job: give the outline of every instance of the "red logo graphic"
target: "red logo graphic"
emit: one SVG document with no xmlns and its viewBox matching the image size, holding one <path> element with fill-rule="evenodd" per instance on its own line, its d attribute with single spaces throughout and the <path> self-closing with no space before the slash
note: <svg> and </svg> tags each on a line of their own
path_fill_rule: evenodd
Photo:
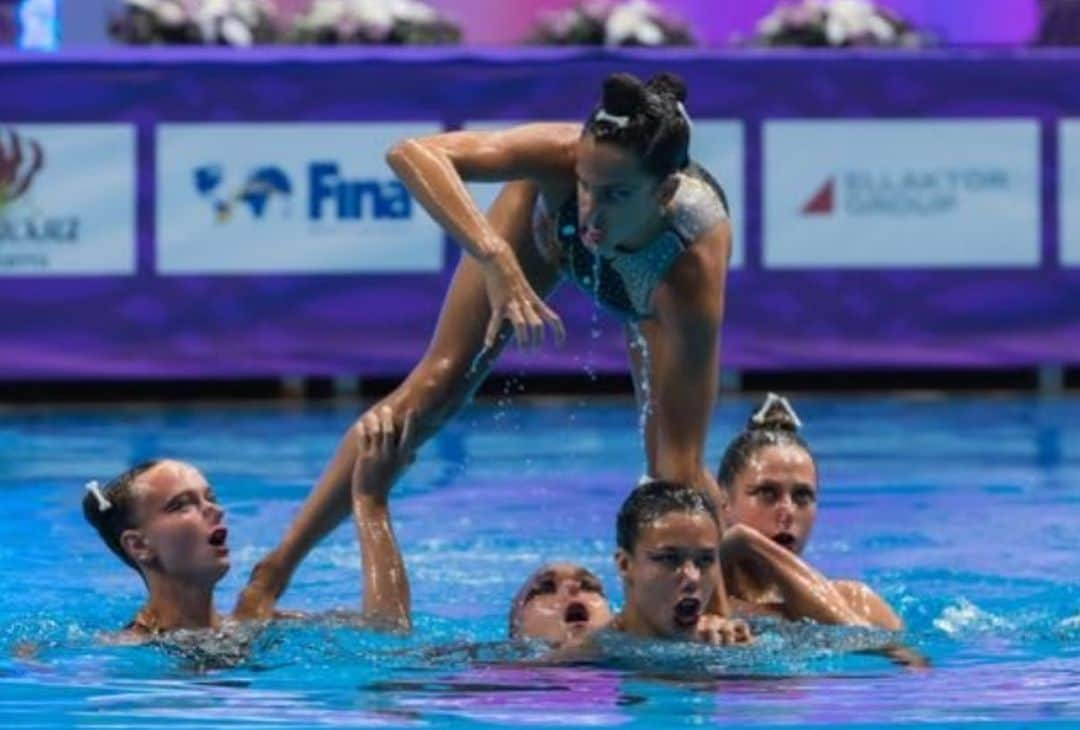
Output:
<svg viewBox="0 0 1080 730">
<path fill-rule="evenodd" d="M 807 203 L 802 207 L 802 215 L 830 215 L 834 212 L 835 206 L 835 178 L 830 177 L 814 194 Z"/>
<path fill-rule="evenodd" d="M 0 210 L 26 193 L 29 189 L 34 178 L 44 166 L 45 158 L 41 145 L 35 140 L 24 141 L 16 131 L 9 130 L 8 135 L 9 139 L 5 141 L 0 134 Z"/>
</svg>

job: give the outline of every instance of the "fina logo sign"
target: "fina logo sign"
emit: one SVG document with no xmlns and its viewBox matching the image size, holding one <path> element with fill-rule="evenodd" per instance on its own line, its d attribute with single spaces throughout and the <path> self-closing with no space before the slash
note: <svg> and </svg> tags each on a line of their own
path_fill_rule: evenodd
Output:
<svg viewBox="0 0 1080 730">
<path fill-rule="evenodd" d="M 406 220 L 412 217 L 413 206 L 411 196 L 403 184 L 396 180 L 348 179 L 341 172 L 340 166 L 335 162 L 320 161 L 308 164 L 302 177 L 307 184 L 305 215 L 312 222 L 330 221 L 391 220 Z M 279 166 L 261 166 L 251 171 L 240 185 L 231 189 L 225 183 L 225 169 L 220 163 L 199 166 L 193 172 L 193 182 L 196 192 L 210 203 L 216 223 L 228 223 L 243 209 L 252 220 L 261 220 L 267 217 L 269 208 L 278 208 L 282 217 L 290 217 L 294 188 L 291 176 Z"/>
<path fill-rule="evenodd" d="M 954 211 L 969 197 L 990 193 L 1008 192 L 1011 187 L 1010 172 L 1002 168 L 955 168 L 951 169 L 906 170 L 898 172 L 851 170 L 827 178 L 801 206 L 801 215 L 809 217 L 830 217 L 839 210 L 851 216 L 913 217 L 931 217 L 945 215 Z"/>
<path fill-rule="evenodd" d="M 31 206 L 29 196 L 34 182 L 45 167 L 46 157 L 42 144 L 37 140 L 25 138 L 13 129 L 8 129 L 6 136 L 0 131 L 0 242 L 61 243 L 72 243 L 78 241 L 80 220 L 77 216 L 63 215 L 47 215 Z"/>
</svg>

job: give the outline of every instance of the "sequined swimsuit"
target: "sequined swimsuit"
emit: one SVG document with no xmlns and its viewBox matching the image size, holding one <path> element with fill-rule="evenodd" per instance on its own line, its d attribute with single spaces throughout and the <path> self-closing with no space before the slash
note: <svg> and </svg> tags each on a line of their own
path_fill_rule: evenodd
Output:
<svg viewBox="0 0 1080 730">
<path fill-rule="evenodd" d="M 536 240 L 542 255 L 558 266 L 565 276 L 596 301 L 622 318 L 632 321 L 651 318 L 652 314 L 651 300 L 654 291 L 679 256 L 694 240 L 728 216 L 727 199 L 720 185 L 700 165 L 692 164 L 679 174 L 681 179 L 670 206 L 670 226 L 647 245 L 637 250 L 607 258 L 595 254 L 582 243 L 578 228 L 578 208 L 576 195 L 569 198 L 560 208 L 549 225 L 536 225 Z M 537 206 L 537 215 L 546 217 L 543 204 Z"/>
</svg>

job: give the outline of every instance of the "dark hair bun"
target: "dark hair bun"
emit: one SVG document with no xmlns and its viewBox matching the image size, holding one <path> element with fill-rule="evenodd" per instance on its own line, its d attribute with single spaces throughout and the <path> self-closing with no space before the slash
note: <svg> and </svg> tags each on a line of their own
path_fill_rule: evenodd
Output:
<svg viewBox="0 0 1080 730">
<path fill-rule="evenodd" d="M 647 93 L 646 88 L 639 79 L 632 75 L 624 73 L 618 73 L 610 76 L 603 82 L 603 109 L 612 115 L 627 116 L 633 115 L 645 105 Z"/>
<path fill-rule="evenodd" d="M 747 426 L 747 431 L 770 430 L 797 433 L 803 425 L 787 399 L 774 393 L 769 393 L 761 407 L 751 416 Z"/>
<path fill-rule="evenodd" d="M 685 102 L 687 99 L 687 87 L 682 78 L 672 73 L 665 72 L 652 77 L 647 84 L 647 88 L 651 91 L 659 95 L 669 97 L 673 99 L 677 102 Z"/>
</svg>

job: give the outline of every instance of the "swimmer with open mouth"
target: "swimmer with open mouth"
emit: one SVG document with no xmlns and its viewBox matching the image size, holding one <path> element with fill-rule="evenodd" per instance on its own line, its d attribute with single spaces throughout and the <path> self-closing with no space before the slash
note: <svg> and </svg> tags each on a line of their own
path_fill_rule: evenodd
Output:
<svg viewBox="0 0 1080 730">
<path fill-rule="evenodd" d="M 568 562 L 545 565 L 527 578 L 511 603 L 509 637 L 541 640 L 558 650 L 590 649 L 590 639 L 602 630 L 612 629 L 644 637 L 690 640 L 718 644 L 747 643 L 750 638 L 746 623 L 707 612 L 720 582 L 718 550 L 721 529 L 716 510 L 703 492 L 691 487 L 651 481 L 633 491 L 620 512 L 617 527 L 619 548 L 616 559 L 626 594 L 626 604 L 619 616 L 614 616 L 600 580 L 588 569 Z M 370 623 L 407 628 L 411 626 L 411 601 L 405 565 L 392 530 L 388 486 L 412 460 L 416 446 L 411 414 L 406 419 L 401 440 L 383 439 L 366 448 L 358 458 L 352 475 L 354 514 L 362 551 L 365 577 L 364 614 Z"/>
</svg>

